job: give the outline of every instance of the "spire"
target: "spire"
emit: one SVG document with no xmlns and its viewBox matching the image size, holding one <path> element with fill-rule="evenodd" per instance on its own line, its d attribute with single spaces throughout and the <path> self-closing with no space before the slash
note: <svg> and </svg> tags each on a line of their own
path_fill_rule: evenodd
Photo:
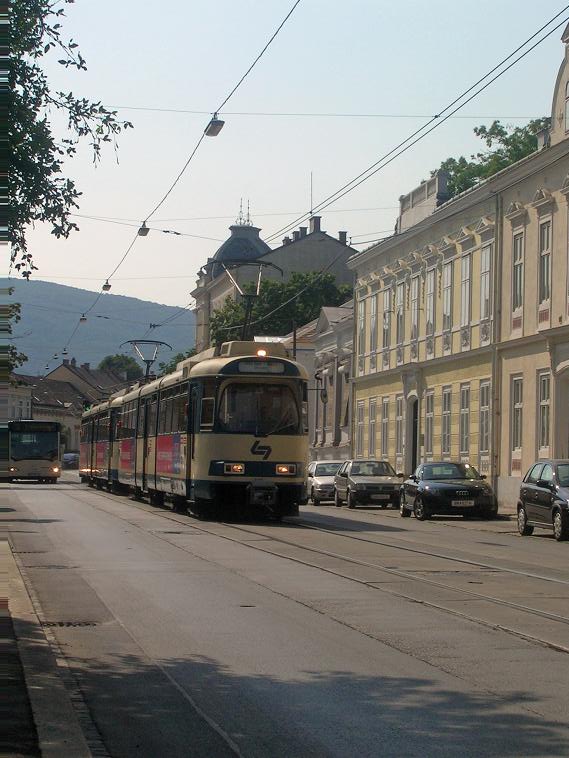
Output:
<svg viewBox="0 0 569 758">
<path fill-rule="evenodd" d="M 250 202 L 251 201 L 247 200 L 247 212 L 245 216 L 243 209 L 243 200 L 241 197 L 240 202 L 240 207 L 238 216 L 235 222 L 235 225 L 240 226 L 252 226 L 252 222 L 250 214 Z"/>
</svg>

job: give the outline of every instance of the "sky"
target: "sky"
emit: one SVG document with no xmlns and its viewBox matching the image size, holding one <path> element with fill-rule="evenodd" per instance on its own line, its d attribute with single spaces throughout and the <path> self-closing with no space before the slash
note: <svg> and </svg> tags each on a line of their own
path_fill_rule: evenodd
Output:
<svg viewBox="0 0 569 758">
<path fill-rule="evenodd" d="M 154 231 L 138 240 L 112 281 L 112 292 L 178 306 L 188 304 L 198 270 L 229 235 L 228 228 L 238 215 L 240 202 L 250 203 L 251 218 L 265 239 L 310 208 L 310 176 L 315 205 L 382 156 L 467 88 L 565 6 L 560 2 L 521 3 L 517 0 L 409 0 L 397 3 L 380 0 L 302 0 L 283 29 L 221 113 L 226 125 L 218 137 L 204 139 L 189 168 L 149 226 L 195 236 L 175 236 Z M 83 193 L 77 213 L 125 221 L 134 227 L 76 217 L 80 230 L 65 241 L 55 239 L 44 224 L 30 231 L 29 246 L 39 270 L 34 277 L 97 291 L 120 260 L 140 223 L 170 186 L 208 123 L 210 116 L 250 65 L 293 4 L 292 0 L 164 0 L 158 7 L 135 0 L 78 0 L 68 8 L 63 31 L 74 38 L 87 62 L 87 73 L 59 67 L 56 54 L 43 60 L 52 87 L 103 102 L 135 125 L 120 137 L 117 157 L 109 147 L 96 167 L 86 145 L 65 168 Z M 483 147 L 472 127 L 498 119 L 518 126 L 535 116 L 550 115 L 554 83 L 564 52 L 559 29 L 461 111 L 462 118 L 453 118 L 368 181 L 322 213 L 322 227 L 332 235 L 346 229 L 354 244 L 388 235 L 395 225 L 399 196 L 412 190 L 449 156 L 470 155 Z M 249 114 L 380 114 L 387 116 L 244 115 Z M 201 114 L 146 110 L 138 108 L 205 111 Z M 54 115 L 54 123 L 63 134 L 64 124 Z"/>
</svg>

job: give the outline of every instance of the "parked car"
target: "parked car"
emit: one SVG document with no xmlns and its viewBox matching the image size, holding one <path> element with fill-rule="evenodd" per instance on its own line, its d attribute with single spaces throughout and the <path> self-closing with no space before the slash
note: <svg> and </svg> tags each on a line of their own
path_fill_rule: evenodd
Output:
<svg viewBox="0 0 569 758">
<path fill-rule="evenodd" d="M 435 462 L 420 464 L 414 473 L 401 485 L 400 513 L 401 517 L 408 517 L 413 513 L 418 520 L 424 520 L 435 514 L 450 514 L 475 515 L 489 519 L 496 517 L 498 510 L 497 498 L 485 475 L 481 475 L 473 466 L 460 462 Z"/>
<path fill-rule="evenodd" d="M 309 464 L 307 472 L 308 482 L 308 492 L 313 505 L 318 506 L 323 501 L 332 501 L 334 498 L 334 477 L 344 461 L 330 461 L 320 462 L 314 461 Z"/>
<path fill-rule="evenodd" d="M 77 469 L 79 466 L 79 453 L 73 452 L 68 452 L 63 455 L 62 467 L 65 469 Z"/>
<path fill-rule="evenodd" d="M 546 528 L 552 530 L 556 540 L 561 541 L 569 538 L 569 460 L 549 460 L 538 462 L 531 466 L 524 478 L 520 487 L 520 493 L 517 509 L 518 531 L 523 536 L 531 535 L 535 527 Z"/>
<path fill-rule="evenodd" d="M 347 460 L 337 472 L 334 482 L 334 499 L 336 507 L 341 507 L 345 501 L 350 509 L 359 504 L 376 504 L 383 508 L 391 505 L 396 508 L 399 506 L 399 496 L 400 480 L 405 475 L 396 473 L 391 464 L 386 461 L 368 460 Z"/>
</svg>

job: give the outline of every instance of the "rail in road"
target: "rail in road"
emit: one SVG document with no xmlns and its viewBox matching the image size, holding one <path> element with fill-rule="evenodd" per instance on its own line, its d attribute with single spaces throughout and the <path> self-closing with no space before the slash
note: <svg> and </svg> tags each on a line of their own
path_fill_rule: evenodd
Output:
<svg viewBox="0 0 569 758">
<path fill-rule="evenodd" d="M 569 654 L 569 617 L 547 608 L 563 598 L 569 600 L 569 580 L 553 567 L 546 569 L 536 545 L 567 554 L 568 546 L 549 540 L 535 540 L 499 533 L 499 537 L 517 543 L 519 555 L 482 560 L 469 554 L 470 544 L 455 538 L 447 551 L 428 546 L 430 525 L 406 521 L 414 527 L 400 531 L 386 524 L 377 531 L 378 524 L 362 523 L 362 512 L 342 512 L 342 518 L 326 514 L 326 508 L 315 513 L 305 510 L 298 520 L 290 520 L 282 524 L 213 522 L 202 521 L 188 514 L 180 514 L 131 500 L 130 508 L 158 514 L 166 521 L 243 546 L 250 550 L 273 555 L 414 603 L 511 635 L 564 654 Z M 117 496 L 99 492 L 93 493 L 84 487 L 66 485 L 67 495 L 86 504 L 94 504 L 116 517 L 137 526 L 125 513 L 116 511 Z M 188 553 L 194 551 L 176 541 L 177 530 L 171 529 L 152 535 Z M 525 560 L 537 559 L 541 564 L 539 568 L 524 563 L 524 550 L 532 547 Z M 492 553 L 501 550 L 504 545 L 489 542 Z M 477 590 L 472 587 L 488 585 L 492 591 Z M 442 528 L 442 522 L 433 522 L 434 528 Z"/>
</svg>

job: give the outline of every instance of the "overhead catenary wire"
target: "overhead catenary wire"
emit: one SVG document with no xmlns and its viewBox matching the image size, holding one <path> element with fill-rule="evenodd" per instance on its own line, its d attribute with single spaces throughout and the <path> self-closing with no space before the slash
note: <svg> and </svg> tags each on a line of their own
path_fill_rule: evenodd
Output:
<svg viewBox="0 0 569 758">
<path fill-rule="evenodd" d="M 433 119 L 409 137 L 346 185 L 316 206 L 313 210 L 318 211 L 323 209 L 350 192 L 425 137 L 484 90 L 521 60 L 558 29 L 567 23 L 569 19 L 565 19 L 551 29 L 507 66 L 472 94 L 465 102 L 460 103 L 462 99 L 501 67 L 564 13 L 569 9 L 568 4 L 558 13 L 486 74 L 448 105 Z M 256 326 L 295 300 L 317 282 L 337 261 L 342 256 L 344 251 L 342 251 L 319 272 L 315 280 L 310 284 L 304 287 L 289 299 L 248 326 Z M 298 223 L 309 216 L 310 212 L 297 219 L 291 226 L 285 227 L 266 239 L 269 241 L 292 228 Z M 438 120 L 439 116 L 457 104 L 461 103 L 453 111 L 442 119 Z M 243 328 L 243 324 L 235 326 L 222 327 L 221 331 Z M 422 135 L 419 133 L 436 120 L 435 124 Z M 389 238 L 382 238 L 378 240 L 372 240 L 363 244 L 369 244 Z M 416 137 L 414 141 L 407 145 L 405 144 Z M 402 148 L 397 154 L 393 155 L 401 146 Z M 389 161 L 383 161 L 389 156 Z M 372 173 L 367 173 L 372 169 Z"/>
<path fill-rule="evenodd" d="M 255 59 L 218 107 L 216 111 L 220 110 L 233 96 L 264 54 L 279 33 L 298 5 L 300 4 L 301 0 L 295 0 L 291 8 Z M 164 203 L 180 180 L 195 155 L 206 135 L 206 131 L 204 130 L 182 169 L 161 199 L 144 219 L 143 227 Z M 129 254 L 136 242 L 139 236 L 138 231 L 116 266 L 106 280 L 107 285 L 112 277 L 120 267 Z M 90 308 L 84 313 L 89 313 L 99 300 L 104 292 L 102 287 Z M 76 333 L 81 321 L 78 321 L 71 335 L 68 339 L 65 347 L 68 347 L 71 341 Z"/>
<path fill-rule="evenodd" d="M 463 100 L 470 93 L 502 67 L 564 13 L 569 9 L 569 4 L 550 19 L 528 38 L 473 84 L 455 98 L 439 112 L 374 163 L 315 206 L 311 212 L 319 212 L 343 197 L 387 165 L 393 160 L 437 128 L 471 101 L 548 37 L 567 22 L 567 18 L 554 27 L 510 64 L 471 95 L 468 99 Z M 267 237 L 265 241 L 270 242 L 292 229 L 311 215 L 309 210 L 293 221 Z M 456 105 L 455 109 L 447 113 Z M 448 114 L 441 118 L 444 113 Z M 373 171 L 378 166 L 377 170 Z"/>
</svg>

